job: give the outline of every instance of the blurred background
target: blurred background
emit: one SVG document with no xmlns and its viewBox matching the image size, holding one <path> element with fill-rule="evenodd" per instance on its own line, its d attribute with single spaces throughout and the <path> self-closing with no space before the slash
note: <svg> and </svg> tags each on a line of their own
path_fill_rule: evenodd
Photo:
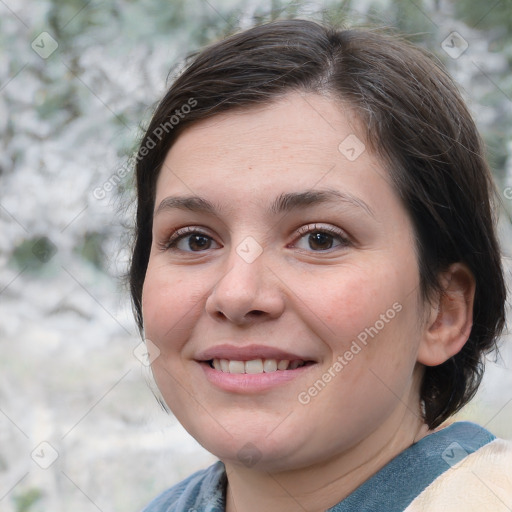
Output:
<svg viewBox="0 0 512 512">
<path fill-rule="evenodd" d="M 170 0 L 0 0 L 0 501 L 0 512 L 70 511 L 78 512 L 137 511 L 160 491 L 214 461 L 154 400 L 147 363 L 133 320 L 128 295 L 121 278 L 127 267 L 133 211 L 131 158 L 156 103 L 165 92 L 176 69 L 188 53 L 237 30 L 276 18 L 303 17 L 349 26 L 369 23 L 395 27 L 438 56 L 457 80 L 483 134 L 502 203 L 500 230 L 508 279 L 510 275 L 512 192 L 512 3 L 507 0 L 356 0 L 352 1 Z M 512 439 L 512 346 L 505 334 L 499 359 L 491 358 L 480 392 L 459 416 L 480 423 L 499 436 Z"/>
</svg>

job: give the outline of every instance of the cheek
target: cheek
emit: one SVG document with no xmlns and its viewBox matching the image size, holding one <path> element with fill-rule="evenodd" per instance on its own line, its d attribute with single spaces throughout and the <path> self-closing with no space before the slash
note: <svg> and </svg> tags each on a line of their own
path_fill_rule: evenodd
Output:
<svg viewBox="0 0 512 512">
<path fill-rule="evenodd" d="M 301 289 L 296 292 L 308 307 L 332 334 L 339 333 L 355 336 L 374 324 L 394 303 L 403 301 L 405 295 L 400 280 L 395 274 L 394 269 L 388 267 L 387 271 L 357 267 L 338 269 L 331 276 L 319 278 L 310 272 L 308 280 L 303 279 Z M 322 286 L 317 285 L 322 281 Z"/>
<path fill-rule="evenodd" d="M 419 342 L 419 332 L 417 323 L 419 303 L 415 292 L 419 278 L 414 267 L 401 269 L 396 268 L 391 262 L 381 261 L 379 266 L 346 268 L 333 275 L 331 279 L 322 279 L 328 286 L 318 286 L 318 279 L 311 275 L 307 281 L 303 281 L 300 297 L 307 307 L 303 310 L 308 312 L 309 320 L 305 320 L 309 325 L 329 347 L 333 359 L 351 349 L 356 353 L 357 364 L 350 363 L 353 369 L 376 365 L 387 372 L 394 372 L 404 363 L 404 373 L 408 373 L 414 364 L 415 351 Z"/>
<path fill-rule="evenodd" d="M 144 322 L 144 329 L 146 337 L 156 344 L 164 354 L 167 350 L 175 349 L 184 343 L 186 334 L 192 327 L 197 320 L 198 306 L 205 291 L 197 287 L 189 280 L 175 271 L 171 273 L 164 266 L 159 267 L 149 264 L 144 283 L 142 297 L 142 311 Z"/>
</svg>

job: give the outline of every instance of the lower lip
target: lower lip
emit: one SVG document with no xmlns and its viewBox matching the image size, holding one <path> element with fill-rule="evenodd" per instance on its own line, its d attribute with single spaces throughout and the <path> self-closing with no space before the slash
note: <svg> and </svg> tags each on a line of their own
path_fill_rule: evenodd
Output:
<svg viewBox="0 0 512 512">
<path fill-rule="evenodd" d="M 238 393 L 255 393 L 268 390 L 297 378 L 307 372 L 316 365 L 312 364 L 291 370 L 279 370 L 267 373 L 249 374 L 234 374 L 220 371 L 210 367 L 209 363 L 200 363 L 201 366 L 209 382 L 223 390 Z"/>
</svg>

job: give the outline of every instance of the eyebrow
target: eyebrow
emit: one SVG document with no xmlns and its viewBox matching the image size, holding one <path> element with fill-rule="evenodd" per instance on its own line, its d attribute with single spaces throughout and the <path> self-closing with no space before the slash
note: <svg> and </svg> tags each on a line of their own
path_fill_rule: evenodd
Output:
<svg viewBox="0 0 512 512">
<path fill-rule="evenodd" d="M 313 190 L 302 192 L 297 192 L 282 194 L 273 202 L 270 208 L 270 212 L 274 214 L 282 213 L 312 205 L 330 203 L 335 204 L 340 202 L 345 203 L 363 210 L 372 217 L 376 215 L 367 203 L 351 194 L 330 189 L 324 190 Z"/>
<path fill-rule="evenodd" d="M 220 210 L 214 204 L 207 200 L 198 196 L 169 196 L 162 200 L 154 213 L 154 217 L 161 212 L 174 209 L 178 209 L 202 213 L 208 213 L 213 214 Z"/>
<path fill-rule="evenodd" d="M 282 193 L 273 201 L 268 211 L 275 215 L 310 206 L 320 204 L 335 204 L 341 202 L 347 204 L 362 210 L 372 217 L 376 217 L 370 206 L 361 199 L 354 196 L 348 193 L 330 189 L 324 190 L 313 190 L 301 192 Z M 223 209 L 208 200 L 198 196 L 170 196 L 163 199 L 154 212 L 154 216 L 163 211 L 178 209 L 201 213 L 215 214 Z"/>
</svg>

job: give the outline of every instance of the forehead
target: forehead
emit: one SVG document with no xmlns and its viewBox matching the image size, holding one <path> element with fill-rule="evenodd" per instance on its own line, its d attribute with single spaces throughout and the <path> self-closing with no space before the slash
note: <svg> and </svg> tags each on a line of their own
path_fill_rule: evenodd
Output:
<svg viewBox="0 0 512 512">
<path fill-rule="evenodd" d="M 290 93 L 271 104 L 243 110 L 230 111 L 193 124 L 180 135 L 168 153 L 158 179 L 156 204 L 171 193 L 214 197 L 234 203 L 238 200 L 267 205 L 281 193 L 328 188 L 359 197 L 366 202 L 398 201 L 390 182 L 389 175 L 380 161 L 365 148 L 361 131 L 354 109 L 326 96 L 310 93 Z M 381 189 L 380 198 L 374 193 Z M 382 204 L 385 209 L 390 204 Z"/>
</svg>

